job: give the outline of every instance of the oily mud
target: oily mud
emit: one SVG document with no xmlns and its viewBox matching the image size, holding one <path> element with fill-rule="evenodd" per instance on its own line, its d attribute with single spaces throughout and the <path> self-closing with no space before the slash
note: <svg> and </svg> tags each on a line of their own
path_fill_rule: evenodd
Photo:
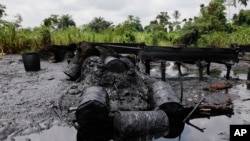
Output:
<svg viewBox="0 0 250 141">
<path fill-rule="evenodd" d="M 100 83 L 101 81 L 88 81 L 92 83 L 70 81 L 63 71 L 67 65 L 67 62 L 55 63 L 50 63 L 47 61 L 41 61 L 41 70 L 36 72 L 26 72 L 23 65 L 20 55 L 9 55 L 5 56 L 1 56 L 0 63 L 1 68 L 0 73 L 0 140 L 7 140 L 7 138 L 13 140 L 18 136 L 29 135 L 34 133 L 38 133 L 56 126 L 63 126 L 72 127 L 74 123 L 72 122 L 75 118 L 74 112 L 68 110 L 72 107 L 78 106 L 82 99 L 82 94 L 85 88 L 96 83 Z M 247 98 L 247 95 L 243 98 L 237 94 L 237 86 L 246 84 L 246 80 L 235 77 L 227 81 L 225 78 L 221 77 L 205 76 L 204 81 L 200 81 L 194 74 L 196 72 L 191 72 L 189 76 L 182 77 L 182 81 L 176 76 L 171 76 L 167 81 L 173 88 L 173 89 L 180 99 L 181 97 L 181 93 L 183 93 L 183 99 L 182 104 L 187 108 L 193 108 L 195 104 L 197 104 L 202 97 L 206 97 L 202 104 L 203 106 L 218 109 L 222 108 L 222 110 L 229 108 L 233 108 L 234 102 L 240 101 Z M 147 83 L 144 81 L 149 79 L 135 79 L 138 80 L 135 84 L 128 84 L 124 83 L 124 85 L 131 85 L 131 89 L 123 91 L 121 96 L 114 94 L 114 100 L 120 97 L 122 101 L 132 101 L 132 104 L 125 104 L 118 108 L 123 109 L 129 109 L 133 108 L 136 110 L 147 109 L 148 105 L 144 104 L 144 96 L 135 97 L 133 93 L 128 93 L 128 91 L 137 91 L 137 94 L 142 95 L 148 90 L 143 83 Z M 232 86 L 232 88 L 212 92 L 203 90 L 203 88 L 218 82 L 229 82 Z M 233 66 L 232 70 L 241 69 L 246 71 L 250 66 L 248 62 L 243 62 Z M 217 69 L 221 70 L 225 69 L 224 66 L 213 64 L 210 69 Z M 98 80 L 93 77 L 99 74 L 83 76 L 85 80 Z M 106 80 L 102 80 L 107 83 L 112 82 L 108 76 Z M 110 92 L 115 92 L 116 87 L 110 87 Z M 149 76 L 139 73 L 140 78 Z M 157 68 L 153 68 L 155 73 L 158 75 Z M 87 68 L 95 67 L 92 69 L 96 70 L 95 66 L 91 65 Z M 115 76 L 121 79 L 126 76 Z M 86 74 L 92 70 L 85 70 Z M 117 101 L 113 101 L 113 105 L 116 105 Z M 187 66 L 190 68 L 195 68 L 195 66 Z M 153 73 L 150 75 L 160 77 Z M 246 125 L 250 121 L 244 121 Z M 236 112 L 243 112 L 240 109 Z M 181 86 L 181 82 L 183 87 L 183 92 Z M 249 108 L 245 110 L 249 112 Z M 218 115 L 221 113 L 213 113 Z M 190 118 L 198 118 L 194 116 Z"/>
</svg>

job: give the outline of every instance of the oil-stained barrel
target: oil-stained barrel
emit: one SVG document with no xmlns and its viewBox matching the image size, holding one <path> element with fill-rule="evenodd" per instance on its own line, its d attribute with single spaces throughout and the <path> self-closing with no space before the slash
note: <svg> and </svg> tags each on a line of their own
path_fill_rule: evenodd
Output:
<svg viewBox="0 0 250 141">
<path fill-rule="evenodd" d="M 81 68 L 82 64 L 79 63 L 78 58 L 79 60 L 79 55 L 76 55 L 68 65 L 66 69 L 64 71 L 65 74 L 71 78 L 69 79 L 75 80 L 80 77 L 81 73 Z"/>
<path fill-rule="evenodd" d="M 108 70 L 115 73 L 121 73 L 127 71 L 128 71 L 128 67 L 126 63 L 119 59 L 111 56 L 107 56 L 104 61 L 104 64 L 107 69 Z"/>
<path fill-rule="evenodd" d="M 39 53 L 25 53 L 27 54 L 22 54 L 23 64 L 24 62 L 24 67 L 26 71 L 36 71 L 40 70 L 40 57 Z"/>
<path fill-rule="evenodd" d="M 169 123 L 168 118 L 165 112 L 161 110 L 156 110 L 158 111 L 120 111 L 115 113 L 114 118 L 114 135 L 115 139 L 128 138 L 135 137 L 133 136 L 152 134 L 160 132 L 164 132 L 164 136 L 168 134 L 168 127 Z"/>
<path fill-rule="evenodd" d="M 76 111 L 76 119 L 80 127 L 92 129 L 99 127 L 105 126 L 108 120 L 109 114 L 108 99 L 108 95 L 106 91 L 103 87 L 97 86 L 93 86 L 86 89 L 83 96 L 83 99 L 78 107 Z"/>
<path fill-rule="evenodd" d="M 185 117 L 184 111 L 184 107 L 180 104 L 180 101 L 175 93 L 169 83 L 162 81 L 157 81 L 159 82 L 155 82 L 152 86 L 152 90 L 151 97 L 152 105 L 155 109 L 159 109 L 164 111 L 167 115 L 169 119 L 169 134 L 165 137 L 173 138 L 179 135 L 180 135 L 184 128 L 183 120 Z"/>
<path fill-rule="evenodd" d="M 151 97 L 152 106 L 155 108 L 159 107 L 164 104 L 170 104 L 168 105 L 172 106 L 176 104 L 177 105 L 181 105 L 180 102 L 180 101 L 175 93 L 169 83 L 162 81 L 157 81 L 159 82 L 155 82 L 152 86 L 152 90 Z"/>
</svg>

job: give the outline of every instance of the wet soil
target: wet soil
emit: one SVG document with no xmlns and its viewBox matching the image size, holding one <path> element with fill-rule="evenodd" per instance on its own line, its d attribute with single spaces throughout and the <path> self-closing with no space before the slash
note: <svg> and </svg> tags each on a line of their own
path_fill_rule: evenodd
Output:
<svg viewBox="0 0 250 141">
<path fill-rule="evenodd" d="M 50 63 L 47 61 L 41 61 L 41 70 L 36 72 L 25 72 L 21 59 L 21 55 L 7 55 L 5 56 L 0 56 L 0 136 L 0 140 L 15 140 L 16 136 L 29 135 L 35 133 L 40 133 L 51 128 L 64 126 L 69 127 L 73 125 L 72 121 L 74 118 L 74 112 L 70 112 L 68 109 L 73 106 L 77 106 L 81 100 L 81 94 L 86 86 L 82 83 L 70 81 L 63 71 L 67 65 L 67 62 L 55 63 Z M 186 107 L 193 107 L 202 97 L 206 97 L 202 105 L 217 105 L 218 107 L 231 106 L 239 113 L 246 112 L 249 117 L 250 108 L 242 109 L 240 108 L 245 106 L 238 106 L 242 99 L 250 98 L 250 95 L 240 96 L 238 87 L 246 84 L 246 80 L 239 77 L 233 73 L 239 70 L 246 72 L 250 66 L 249 62 L 240 62 L 232 67 L 233 71 L 231 76 L 235 76 L 227 81 L 223 76 L 226 69 L 224 65 L 216 64 L 212 64 L 211 70 L 222 70 L 222 76 L 208 76 L 206 74 L 203 82 L 198 79 L 196 71 L 187 71 L 190 75 L 182 77 L 183 89 L 183 105 Z M 167 80 L 173 88 L 177 95 L 181 98 L 181 92 L 180 81 L 176 72 L 176 70 L 172 70 L 171 65 L 167 70 L 167 76 L 169 79 Z M 218 82 L 228 82 L 233 86 L 227 90 L 221 90 L 213 92 L 204 91 L 203 88 Z M 151 75 L 159 79 L 159 71 L 156 66 L 152 71 Z M 249 118 L 240 118 L 240 123 L 249 124 L 250 120 Z M 188 68 L 195 70 L 196 66 L 189 65 Z M 229 102 L 229 105 L 221 105 L 226 103 Z M 247 116 L 244 113 L 243 116 Z"/>
</svg>

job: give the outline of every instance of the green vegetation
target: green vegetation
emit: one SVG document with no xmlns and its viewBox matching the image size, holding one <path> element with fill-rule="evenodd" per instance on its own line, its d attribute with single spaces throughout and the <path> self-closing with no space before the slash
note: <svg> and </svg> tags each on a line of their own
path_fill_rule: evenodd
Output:
<svg viewBox="0 0 250 141">
<path fill-rule="evenodd" d="M 247 74 L 248 71 L 245 69 L 237 69 L 233 70 L 233 72 L 234 75 L 241 74 Z"/>
<path fill-rule="evenodd" d="M 210 76 L 219 77 L 221 75 L 222 71 L 220 70 L 214 69 L 210 71 Z"/>
<path fill-rule="evenodd" d="M 148 45 L 172 46 L 178 43 L 196 47 L 196 46 L 201 47 L 211 46 L 220 47 L 229 47 L 231 43 L 246 44 L 250 44 L 250 10 L 240 10 L 239 13 L 234 15 L 231 20 L 227 20 L 226 7 L 228 6 L 247 5 L 248 0 L 211 0 L 208 5 L 201 4 L 199 16 L 187 19 L 179 20 L 181 14 L 177 9 L 169 16 L 169 12 L 160 12 L 149 24 L 144 27 L 141 25 L 140 18 L 130 14 L 126 20 L 117 25 L 113 25 L 112 21 L 107 21 L 101 17 L 93 17 L 93 20 L 87 24 L 77 27 L 71 16 L 67 14 L 62 16 L 53 14 L 49 17 L 44 19 L 40 26 L 32 28 L 23 28 L 20 26 L 22 21 L 21 15 L 17 14 L 15 21 L 8 21 L 1 19 L 6 15 L 5 11 L 6 7 L 0 3 L 0 53 L 18 53 L 30 51 L 35 51 L 46 47 L 51 44 L 59 44 L 63 45 L 82 41 L 97 42 L 144 42 Z M 173 19 L 171 20 L 171 15 Z"/>
</svg>

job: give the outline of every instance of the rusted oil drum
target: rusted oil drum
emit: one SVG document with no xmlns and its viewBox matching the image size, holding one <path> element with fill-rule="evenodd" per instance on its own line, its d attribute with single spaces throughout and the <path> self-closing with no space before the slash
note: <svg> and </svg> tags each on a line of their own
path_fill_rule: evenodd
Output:
<svg viewBox="0 0 250 141">
<path fill-rule="evenodd" d="M 172 138 L 176 137 L 181 134 L 184 128 L 183 119 L 185 118 L 184 109 L 183 105 L 179 103 L 181 102 L 180 101 L 175 93 L 169 83 L 162 81 L 158 81 L 153 84 L 152 87 L 151 101 L 152 105 L 155 109 L 159 109 L 164 111 L 167 115 L 169 119 L 169 134 L 165 137 Z"/>
<path fill-rule="evenodd" d="M 152 86 L 152 92 L 150 96 L 151 102 L 151 106 L 157 109 L 158 108 L 159 108 L 164 111 L 168 114 L 169 113 L 175 113 L 180 110 L 184 108 L 183 107 L 180 103 L 180 101 L 175 93 L 169 83 L 162 81 L 157 81 L 159 82 L 155 82 Z"/>
<path fill-rule="evenodd" d="M 156 110 L 158 111 L 120 111 L 115 113 L 114 118 L 114 136 L 115 140 L 117 139 L 121 139 L 135 137 L 139 135 L 143 135 L 152 134 L 160 132 L 164 134 L 162 135 L 167 135 L 168 133 L 169 123 L 168 118 L 164 111 L 160 110 Z"/>
<path fill-rule="evenodd" d="M 86 128 L 90 130 L 92 129 L 99 128 L 105 126 L 108 120 L 109 114 L 108 99 L 108 95 L 106 91 L 103 87 L 97 86 L 93 86 L 86 89 L 83 95 L 83 99 L 77 109 L 75 115 L 76 113 L 76 119 L 81 128 Z"/>
<path fill-rule="evenodd" d="M 24 62 L 24 67 L 26 71 L 36 71 L 40 70 L 40 57 L 39 53 L 25 53 L 27 54 L 22 54 L 23 64 Z"/>
<path fill-rule="evenodd" d="M 104 61 L 104 64 L 108 71 L 116 73 L 121 73 L 127 71 L 128 71 L 128 67 L 126 63 L 119 59 L 115 57 L 109 56 L 107 56 Z"/>
<path fill-rule="evenodd" d="M 79 77 L 81 73 L 80 68 L 82 67 L 78 64 L 72 63 L 70 63 L 67 67 L 65 71 L 64 72 L 66 75 L 70 77 L 70 79 L 75 80 L 78 78 L 79 78 Z"/>
<path fill-rule="evenodd" d="M 79 56 L 76 55 L 68 65 L 66 69 L 64 71 L 65 74 L 70 77 L 71 80 L 75 80 L 80 77 L 81 73 L 81 64 L 79 64 L 79 60 L 78 62 Z"/>
</svg>

